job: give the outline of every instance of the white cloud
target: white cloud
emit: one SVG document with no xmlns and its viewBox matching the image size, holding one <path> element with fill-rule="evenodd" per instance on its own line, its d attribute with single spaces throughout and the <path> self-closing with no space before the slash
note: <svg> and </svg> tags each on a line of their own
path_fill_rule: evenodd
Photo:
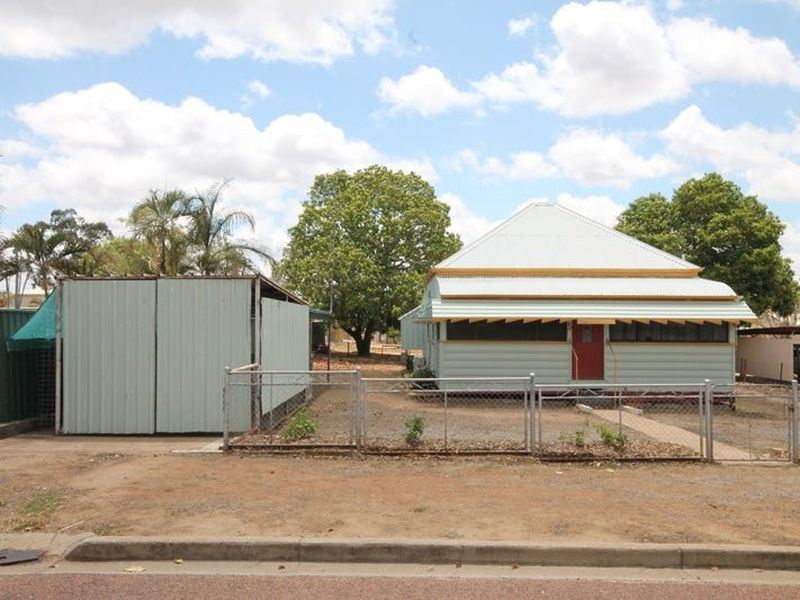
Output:
<svg viewBox="0 0 800 600">
<path fill-rule="evenodd" d="M 507 24 L 509 34 L 513 36 L 522 37 L 535 25 L 536 21 L 534 17 L 530 16 L 516 19 L 510 19 Z"/>
<path fill-rule="evenodd" d="M 786 229 L 780 240 L 781 245 L 783 249 L 783 254 L 792 260 L 795 276 L 800 275 L 800 222 L 786 223 Z"/>
<path fill-rule="evenodd" d="M 450 230 L 459 235 L 461 239 L 465 244 L 470 242 L 488 231 L 497 224 L 477 214 L 467 207 L 463 201 L 458 195 L 451 193 L 446 193 L 438 196 L 438 199 L 450 206 L 450 211 L 451 225 Z"/>
<path fill-rule="evenodd" d="M 523 151 L 510 154 L 507 162 L 492 156 L 483 159 L 474 151 L 470 149 L 464 149 L 458 153 L 455 159 L 451 161 L 451 165 L 458 171 L 465 167 L 469 168 L 481 175 L 491 177 L 498 177 L 507 179 L 524 180 L 536 179 L 556 175 L 557 171 L 540 153 L 532 151 Z"/>
<path fill-rule="evenodd" d="M 61 93 L 36 104 L 18 106 L 14 114 L 31 138 L 37 140 L 38 159 L 30 161 L 3 160 L 0 164 L 0 204 L 12 210 L 38 202 L 52 202 L 62 207 L 73 207 L 86 216 L 111 222 L 123 216 L 150 188 L 163 189 L 178 187 L 189 190 L 202 189 L 223 177 L 235 180 L 227 195 L 228 199 L 255 213 L 259 226 L 257 236 L 276 248 L 286 243 L 286 228 L 297 214 L 299 204 L 315 175 L 341 168 L 354 169 L 374 163 L 415 170 L 430 181 L 436 176 L 429 161 L 394 160 L 362 140 L 349 138 L 344 131 L 315 113 L 290 114 L 277 117 L 262 129 L 243 114 L 219 109 L 198 98 L 190 97 L 175 105 L 138 97 L 117 83 L 104 83 L 76 92 Z"/>
<path fill-rule="evenodd" d="M 619 135 L 613 134 L 604 135 L 598 132 L 585 129 L 576 129 L 560 137 L 548 153 L 549 158 L 558 166 L 563 174 L 585 185 L 606 185 L 627 188 L 636 180 L 644 178 L 660 177 L 676 171 L 679 167 L 672 159 L 659 154 L 646 158 L 637 155 L 632 149 Z"/>
<path fill-rule="evenodd" d="M 568 3 L 557 10 L 549 23 L 557 42 L 554 47 L 540 57 L 538 63 L 520 62 L 512 64 L 499 73 L 488 74 L 472 84 L 487 101 L 494 103 L 531 102 L 542 108 L 556 111 L 565 116 L 582 117 L 599 114 L 625 114 L 656 103 L 686 97 L 694 83 L 709 81 L 728 81 L 800 87 L 800 62 L 781 39 L 756 37 L 744 28 L 726 29 L 707 19 L 693 18 L 674 18 L 659 23 L 647 3 L 594 1 L 586 4 Z M 679 8 L 678 3 L 672 2 L 671 9 Z"/>
<path fill-rule="evenodd" d="M 531 150 L 511 153 L 506 160 L 494 156 L 482 157 L 472 149 L 463 149 L 449 162 L 449 166 L 458 172 L 468 168 L 482 176 L 516 180 L 530 180 L 557 176 L 568 177 L 584 185 L 598 185 L 628 188 L 638 179 L 661 177 L 677 171 L 680 167 L 674 160 L 660 153 L 649 157 L 639 156 L 619 134 L 604 134 L 587 129 L 579 128 L 563 134 L 545 154 Z"/>
<path fill-rule="evenodd" d="M 415 71 L 396 80 L 385 77 L 379 82 L 377 93 L 380 100 L 384 103 L 391 105 L 392 113 L 417 113 L 425 117 L 443 113 L 455 107 L 470 107 L 475 106 L 480 102 L 480 98 L 475 94 L 458 90 L 445 76 L 442 71 L 437 68 L 421 64 Z"/>
<path fill-rule="evenodd" d="M 666 31 L 673 54 L 691 73 L 692 79 L 699 81 L 722 80 L 771 84 L 785 84 L 800 88 L 800 62 L 794 56 L 784 41 L 776 38 L 756 38 L 747 29 L 739 28 L 734 30 L 721 27 L 706 19 L 681 18 L 671 22 Z"/>
<path fill-rule="evenodd" d="M 742 177 L 747 180 L 752 191 L 769 199 L 793 201 L 800 201 L 800 121 L 796 121 L 792 130 L 785 132 L 774 132 L 745 123 L 726 130 L 706 120 L 699 107 L 693 105 L 682 111 L 662 132 L 672 152 L 692 159 L 701 164 L 709 164 L 727 176 Z"/>
<path fill-rule="evenodd" d="M 684 6 L 684 0 L 667 0 L 667 6 L 668 10 L 672 11 L 681 10 Z"/>
<path fill-rule="evenodd" d="M 373 54 L 395 37 L 391 12 L 393 0 L 231 0 L 224 2 L 213 0 L 138 0 L 134 2 L 115 2 L 84 0 L 13 0 L 4 3 L 0 29 L 0 56 L 35 58 L 61 58 L 81 52 L 119 53 L 144 43 L 153 32 L 159 30 L 180 38 L 201 39 L 204 45 L 198 52 L 203 58 L 229 58 L 248 56 L 261 60 L 280 60 L 329 64 L 338 58 L 351 55 L 359 48 Z"/>
<path fill-rule="evenodd" d="M 260 100 L 263 100 L 269 97 L 272 93 L 269 87 L 259 80 L 253 80 L 249 81 L 247 87 L 248 92 L 241 95 L 240 100 L 241 109 L 246 109 L 250 107 Z"/>
</svg>

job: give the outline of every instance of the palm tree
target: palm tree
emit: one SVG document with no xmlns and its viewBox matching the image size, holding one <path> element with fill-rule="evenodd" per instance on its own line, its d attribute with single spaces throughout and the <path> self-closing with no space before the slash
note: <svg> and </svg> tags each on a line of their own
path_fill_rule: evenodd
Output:
<svg viewBox="0 0 800 600">
<path fill-rule="evenodd" d="M 231 182 L 224 180 L 213 186 L 203 194 L 197 194 L 184 202 L 182 214 L 189 218 L 188 238 L 197 249 L 197 254 L 194 260 L 196 271 L 203 275 L 210 275 L 240 273 L 253 268 L 252 264 L 247 258 L 246 253 L 252 253 L 274 264 L 274 259 L 268 252 L 256 246 L 231 241 L 230 237 L 234 231 L 240 227 L 246 226 L 253 230 L 256 223 L 252 215 L 243 211 L 221 211 L 219 206 L 223 190 Z"/>
<path fill-rule="evenodd" d="M 151 265 L 156 274 L 165 275 L 175 275 L 183 270 L 182 266 L 185 261 L 187 241 L 179 224 L 187 198 L 185 193 L 179 190 L 163 192 L 151 190 L 147 197 L 134 206 L 128 218 L 128 223 L 134 238 L 144 240 L 151 248 Z"/>
</svg>

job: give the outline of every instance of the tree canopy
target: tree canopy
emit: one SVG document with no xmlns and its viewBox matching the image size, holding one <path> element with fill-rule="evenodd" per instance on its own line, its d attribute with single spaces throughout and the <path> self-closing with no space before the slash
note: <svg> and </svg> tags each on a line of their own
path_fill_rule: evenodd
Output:
<svg viewBox="0 0 800 600">
<path fill-rule="evenodd" d="M 433 187 L 416 174 L 390 170 L 381 166 L 374 165 L 351 174 L 341 170 L 317 176 L 309 192 L 297 225 L 290 229 L 290 238 L 279 272 L 286 282 L 314 304 L 326 307 L 332 297 L 334 318 L 355 341 L 360 355 L 369 355 L 372 334 L 383 330 L 419 301 L 423 280 L 431 267 L 460 248 L 461 242 L 457 235 L 446 231 L 450 225 L 449 207 L 436 199 Z"/>
<path fill-rule="evenodd" d="M 619 217 L 617 229 L 640 240 L 683 258 L 703 268 L 701 276 L 725 282 L 744 298 L 758 315 L 768 310 L 784 316 L 793 313 L 798 297 L 798 287 L 789 259 L 783 257 L 779 239 L 786 226 L 756 196 L 744 194 L 738 186 L 714 172 L 697 179 L 690 179 L 674 191 L 671 201 L 659 193 L 637 198 Z"/>
</svg>

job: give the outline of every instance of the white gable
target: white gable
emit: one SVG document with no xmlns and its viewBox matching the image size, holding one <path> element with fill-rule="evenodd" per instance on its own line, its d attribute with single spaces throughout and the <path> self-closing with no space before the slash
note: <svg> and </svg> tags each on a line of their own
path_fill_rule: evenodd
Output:
<svg viewBox="0 0 800 600">
<path fill-rule="evenodd" d="M 434 269 L 591 269 L 609 269 L 632 270 L 640 269 L 669 270 L 683 269 L 699 271 L 695 265 L 607 227 L 558 205 L 547 203 L 535 203 L 523 209 L 480 238 L 438 264 Z"/>
</svg>

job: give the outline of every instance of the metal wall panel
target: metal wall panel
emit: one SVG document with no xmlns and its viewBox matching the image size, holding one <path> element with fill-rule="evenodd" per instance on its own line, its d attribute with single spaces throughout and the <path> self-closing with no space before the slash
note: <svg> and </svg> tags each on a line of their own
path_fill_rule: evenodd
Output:
<svg viewBox="0 0 800 600">
<path fill-rule="evenodd" d="M 138 280 L 105 280 L 101 281 L 64 281 L 63 286 L 63 409 L 62 420 L 64 433 L 150 434 L 154 432 L 155 347 L 156 285 L 154 281 Z"/>
<path fill-rule="evenodd" d="M 308 371 L 310 346 L 309 331 L 309 310 L 307 306 L 262 297 L 261 336 L 261 365 L 264 370 L 293 371 Z M 270 407 L 275 408 L 304 389 L 304 385 L 280 385 L 281 376 L 273 376 L 273 383 L 279 385 L 269 385 L 269 379 L 263 380 L 264 387 L 262 393 L 262 412 L 269 413 Z M 292 383 L 303 380 L 298 377 L 291 377 Z M 283 377 L 283 382 L 289 381 L 289 377 Z"/>
<path fill-rule="evenodd" d="M 226 365 L 233 368 L 251 363 L 252 332 L 251 327 L 252 279 L 159 279 L 158 283 L 157 302 L 158 308 L 156 430 L 160 432 L 219 432 L 223 430 L 222 393 Z"/>
<path fill-rule="evenodd" d="M 6 344 L 7 339 L 20 328 L 35 314 L 35 310 L 12 309 L 1 309 L 0 314 L 0 423 L 29 418 L 36 415 L 36 397 L 35 372 L 36 351 L 8 352 Z"/>
</svg>

